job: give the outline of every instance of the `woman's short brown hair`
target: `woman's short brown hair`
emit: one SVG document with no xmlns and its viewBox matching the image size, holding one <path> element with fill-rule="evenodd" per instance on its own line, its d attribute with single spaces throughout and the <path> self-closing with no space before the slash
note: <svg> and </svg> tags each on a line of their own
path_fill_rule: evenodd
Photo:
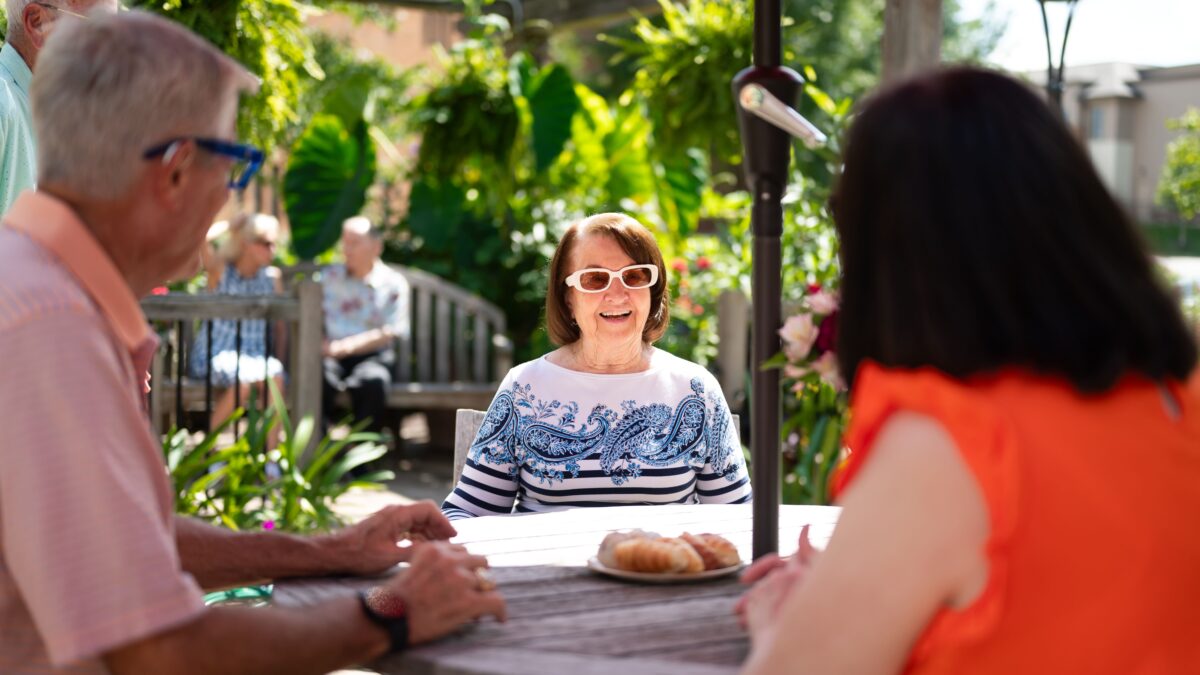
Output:
<svg viewBox="0 0 1200 675">
<path fill-rule="evenodd" d="M 669 297 L 666 271 L 661 253 L 653 234 L 636 219 L 622 213 L 603 213 L 588 217 L 569 226 L 560 241 L 550 264 L 549 285 L 546 296 L 546 325 L 549 336 L 554 343 L 561 346 L 576 342 L 581 336 L 580 330 L 574 319 L 567 301 L 568 288 L 564 280 L 575 270 L 566 269 L 575 243 L 581 235 L 600 235 L 609 237 L 638 264 L 654 264 L 659 270 L 658 282 L 650 289 L 649 316 L 643 330 L 643 341 L 649 345 L 663 336 L 669 322 Z"/>
</svg>

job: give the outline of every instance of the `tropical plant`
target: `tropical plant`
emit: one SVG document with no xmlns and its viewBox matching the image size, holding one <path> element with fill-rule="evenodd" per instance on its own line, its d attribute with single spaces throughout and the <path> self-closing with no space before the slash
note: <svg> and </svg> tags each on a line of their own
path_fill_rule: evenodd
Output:
<svg viewBox="0 0 1200 675">
<path fill-rule="evenodd" d="M 243 101 L 238 124 L 240 136 L 262 147 L 271 148 L 286 145 L 289 128 L 301 122 L 296 113 L 297 103 L 308 82 L 324 76 L 313 56 L 313 45 L 304 25 L 304 16 L 310 5 L 294 0 L 130 0 L 129 7 L 160 14 L 178 22 L 212 43 L 244 66 L 261 81 L 259 92 Z"/>
<path fill-rule="evenodd" d="M 1182 117 L 1168 121 L 1168 128 L 1182 132 L 1180 136 L 1170 142 L 1167 148 L 1167 158 L 1159 184 L 1157 197 L 1160 204 L 1175 209 L 1184 220 L 1191 220 L 1200 215 L 1200 108 L 1191 108 Z"/>
<path fill-rule="evenodd" d="M 193 445 L 189 431 L 172 429 L 163 439 L 163 452 L 174 490 L 177 512 L 235 530 L 275 529 L 294 532 L 325 531 L 342 524 L 331 505 L 350 487 L 381 489 L 379 482 L 393 478 L 391 471 L 376 471 L 352 479 L 349 473 L 387 453 L 376 434 L 363 433 L 361 423 L 342 439 L 322 437 L 306 455 L 314 430 L 313 418 L 305 417 L 293 426 L 279 392 L 271 381 L 274 403 L 261 411 L 255 409 L 253 394 L 248 413 L 240 408 L 215 429 Z M 219 447 L 220 440 L 231 425 L 239 424 L 244 416 L 247 429 L 229 446 Z M 266 450 L 271 427 L 280 426 L 280 438 L 276 449 Z"/>
</svg>

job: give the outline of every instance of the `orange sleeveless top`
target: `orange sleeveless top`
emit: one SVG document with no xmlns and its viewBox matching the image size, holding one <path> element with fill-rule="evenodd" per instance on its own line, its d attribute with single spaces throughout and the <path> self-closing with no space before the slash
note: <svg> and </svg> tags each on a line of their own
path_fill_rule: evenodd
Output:
<svg viewBox="0 0 1200 675">
<path fill-rule="evenodd" d="M 986 545 L 990 576 L 980 597 L 966 609 L 938 611 L 912 649 L 906 672 L 926 674 L 945 673 L 1200 673 L 1200 372 L 1186 385 L 1166 385 L 1183 410 L 1173 419 L 1157 384 L 1133 375 L 1102 396 L 1082 396 L 1065 381 L 1014 370 L 963 382 L 930 369 L 899 371 L 864 362 L 854 388 L 846 444 L 852 451 L 837 480 L 839 492 L 869 458 L 874 437 L 892 413 L 903 409 L 934 417 L 951 435 L 983 494 L 989 512 L 991 532 Z"/>
</svg>

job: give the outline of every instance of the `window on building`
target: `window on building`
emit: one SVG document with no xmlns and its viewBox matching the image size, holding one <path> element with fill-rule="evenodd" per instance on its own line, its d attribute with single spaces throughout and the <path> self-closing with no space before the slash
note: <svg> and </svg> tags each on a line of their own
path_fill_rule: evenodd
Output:
<svg viewBox="0 0 1200 675">
<path fill-rule="evenodd" d="M 1104 136 L 1104 112 L 1102 108 L 1096 107 L 1090 108 L 1088 131 L 1088 137 L 1091 139 L 1097 139 Z"/>
</svg>

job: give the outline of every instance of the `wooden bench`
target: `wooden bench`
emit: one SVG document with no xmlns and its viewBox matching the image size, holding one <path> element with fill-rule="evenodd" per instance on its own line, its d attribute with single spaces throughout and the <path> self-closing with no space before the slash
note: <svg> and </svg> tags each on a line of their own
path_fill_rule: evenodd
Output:
<svg viewBox="0 0 1200 675">
<path fill-rule="evenodd" d="M 390 409 L 451 411 L 461 408 L 487 408 L 499 382 L 512 365 L 512 344 L 506 333 L 506 319 L 500 308 L 432 274 L 408 267 L 390 266 L 406 278 L 410 286 L 410 334 L 397 339 L 394 383 L 387 398 Z M 282 321 L 288 324 L 289 344 L 286 362 L 289 376 L 288 403 L 294 417 L 320 415 L 323 377 L 321 352 L 323 328 L 322 289 L 306 270 L 288 270 L 289 278 L 301 273 L 285 295 L 262 297 L 172 294 L 148 297 L 141 302 L 147 318 L 161 329 L 168 328 L 165 343 L 156 356 L 152 372 L 151 410 L 155 429 L 160 433 L 171 424 L 178 425 L 182 413 L 208 410 L 216 393 L 203 381 L 188 377 L 186 360 L 197 324 L 210 319 L 230 319 Z"/>
</svg>

